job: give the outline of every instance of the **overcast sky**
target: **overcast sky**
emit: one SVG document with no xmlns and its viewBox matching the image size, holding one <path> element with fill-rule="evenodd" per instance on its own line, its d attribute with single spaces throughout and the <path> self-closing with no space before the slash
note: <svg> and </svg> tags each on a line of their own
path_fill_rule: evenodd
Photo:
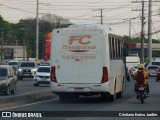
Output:
<svg viewBox="0 0 160 120">
<path fill-rule="evenodd" d="M 96 23 L 100 23 L 100 14 L 101 16 L 99 9 L 103 9 L 103 21 L 104 25 L 109 26 L 112 30 L 121 35 L 129 35 L 129 24 L 128 20 L 134 18 L 136 18 L 132 20 L 132 24 L 131 31 L 132 37 L 135 37 L 139 35 L 141 30 L 141 22 L 140 18 L 141 14 L 141 11 L 133 11 L 133 9 L 135 10 L 136 9 L 141 10 L 142 6 L 142 3 L 132 3 L 132 1 L 142 1 L 140 0 L 39 0 L 39 14 L 40 12 L 39 17 L 40 17 L 45 14 L 54 14 L 64 17 L 62 18 L 67 18 L 73 23 L 89 23 L 87 24 Z M 17 23 L 20 19 L 31 18 L 35 18 L 36 16 L 36 4 L 37 0 L 0 0 L 0 13 L 4 19 L 8 21 L 13 23 Z M 160 14 L 159 16 L 160 10 L 160 2 L 154 2 L 153 5 L 153 32 L 156 30 L 160 30 Z M 145 2 L 145 22 L 146 20 L 145 28 L 145 32 L 147 35 L 148 23 L 148 2 Z M 160 31 L 158 34 L 154 34 L 153 38 L 158 39 L 159 36 L 160 38 Z"/>
</svg>

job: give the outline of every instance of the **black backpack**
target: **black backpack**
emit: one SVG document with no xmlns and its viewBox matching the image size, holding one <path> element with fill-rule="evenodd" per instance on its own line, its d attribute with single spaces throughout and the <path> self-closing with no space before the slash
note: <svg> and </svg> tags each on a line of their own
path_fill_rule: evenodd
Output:
<svg viewBox="0 0 160 120">
<path fill-rule="evenodd" d="M 137 71 L 137 75 L 136 80 L 137 84 L 144 84 L 145 78 L 144 80 L 144 75 L 143 71 L 141 72 Z"/>
</svg>

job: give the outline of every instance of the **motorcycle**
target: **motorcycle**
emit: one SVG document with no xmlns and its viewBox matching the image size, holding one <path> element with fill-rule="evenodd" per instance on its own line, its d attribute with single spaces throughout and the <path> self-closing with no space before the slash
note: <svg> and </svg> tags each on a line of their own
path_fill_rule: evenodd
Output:
<svg viewBox="0 0 160 120">
<path fill-rule="evenodd" d="M 146 92 L 145 88 L 146 90 L 146 88 L 144 84 L 140 84 L 139 86 L 138 84 L 138 92 L 139 100 L 140 100 L 142 104 L 144 104 L 144 100 L 147 98 L 145 90 Z"/>
</svg>

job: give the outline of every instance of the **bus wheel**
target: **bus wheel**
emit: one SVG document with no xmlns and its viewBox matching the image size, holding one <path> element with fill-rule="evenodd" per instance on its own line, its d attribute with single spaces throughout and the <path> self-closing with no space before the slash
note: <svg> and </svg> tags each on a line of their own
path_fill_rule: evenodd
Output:
<svg viewBox="0 0 160 120">
<path fill-rule="evenodd" d="M 60 102 L 66 102 L 66 99 L 64 95 L 59 95 L 59 98 Z"/>
<path fill-rule="evenodd" d="M 122 93 L 124 92 L 121 91 L 117 93 L 116 96 L 118 98 L 122 98 Z"/>
<path fill-rule="evenodd" d="M 107 94 L 103 93 L 99 94 L 101 95 L 101 99 L 102 101 L 106 101 L 108 97 Z"/>
<path fill-rule="evenodd" d="M 73 102 L 73 95 L 72 94 L 68 94 L 67 93 L 59 95 L 60 102 Z"/>
<path fill-rule="evenodd" d="M 110 95 L 109 100 L 111 101 L 115 101 L 116 97 L 116 96 L 115 92 L 114 95 Z"/>
</svg>

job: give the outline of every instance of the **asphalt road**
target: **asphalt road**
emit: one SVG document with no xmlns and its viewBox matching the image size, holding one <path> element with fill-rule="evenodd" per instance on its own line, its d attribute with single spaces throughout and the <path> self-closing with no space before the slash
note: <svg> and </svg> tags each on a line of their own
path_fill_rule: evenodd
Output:
<svg viewBox="0 0 160 120">
<path fill-rule="evenodd" d="M 42 91 L 46 91 L 50 90 L 50 85 L 41 85 L 38 87 L 33 86 L 33 78 L 27 78 L 29 79 L 26 78 L 22 80 L 18 80 L 16 87 L 17 89 L 16 94 L 11 95 L 11 94 L 7 96 L 2 94 L 0 94 L 0 100 L 3 99 L 12 98 L 10 97 L 25 95 L 25 94 L 29 94 L 38 92 Z"/>
<path fill-rule="evenodd" d="M 12 108 L 8 108 L 0 111 L 21 111 L 19 112 L 26 111 L 33 111 L 38 112 L 47 111 L 51 111 L 51 114 L 59 114 L 59 117 L 52 117 L 54 118 L 49 117 L 45 118 L 47 120 L 51 120 L 49 119 L 56 120 L 106 120 L 104 119 L 113 120 L 140 120 L 144 120 L 142 119 L 149 120 L 158 120 L 160 119 L 160 115 L 159 113 L 159 117 L 112 117 L 102 117 L 103 115 L 105 116 L 105 112 L 109 115 L 116 113 L 118 110 L 118 114 L 131 112 L 131 113 L 135 114 L 135 111 L 139 113 L 145 111 L 149 112 L 160 111 L 160 107 L 159 103 L 160 99 L 160 82 L 156 82 L 154 77 L 153 79 L 148 79 L 148 80 L 150 87 L 150 97 L 146 99 L 145 103 L 141 104 L 139 100 L 136 99 L 134 91 L 134 81 L 126 82 L 126 89 L 123 95 L 123 98 L 119 99 L 118 99 L 114 102 L 108 102 L 110 101 L 102 102 L 100 98 L 96 96 L 88 97 L 82 97 L 73 103 L 63 103 L 59 102 L 59 98 L 57 97 L 53 99 L 45 101 L 22 105 L 23 106 L 16 106 Z M 67 111 L 70 111 L 72 115 L 77 114 L 77 112 L 80 113 L 77 117 L 73 117 L 65 116 L 63 117 L 64 114 L 67 114 Z M 99 115 L 98 114 L 96 118 L 96 113 L 98 110 L 101 115 L 102 113 L 102 116 Z M 86 117 L 88 113 L 89 116 L 90 114 L 90 117 Z M 11 118 L 16 120 L 18 118 Z M 43 120 L 44 118 L 38 118 Z M 62 112 L 57 112 L 60 111 Z M 31 119 L 33 118 L 28 118 Z"/>
</svg>

